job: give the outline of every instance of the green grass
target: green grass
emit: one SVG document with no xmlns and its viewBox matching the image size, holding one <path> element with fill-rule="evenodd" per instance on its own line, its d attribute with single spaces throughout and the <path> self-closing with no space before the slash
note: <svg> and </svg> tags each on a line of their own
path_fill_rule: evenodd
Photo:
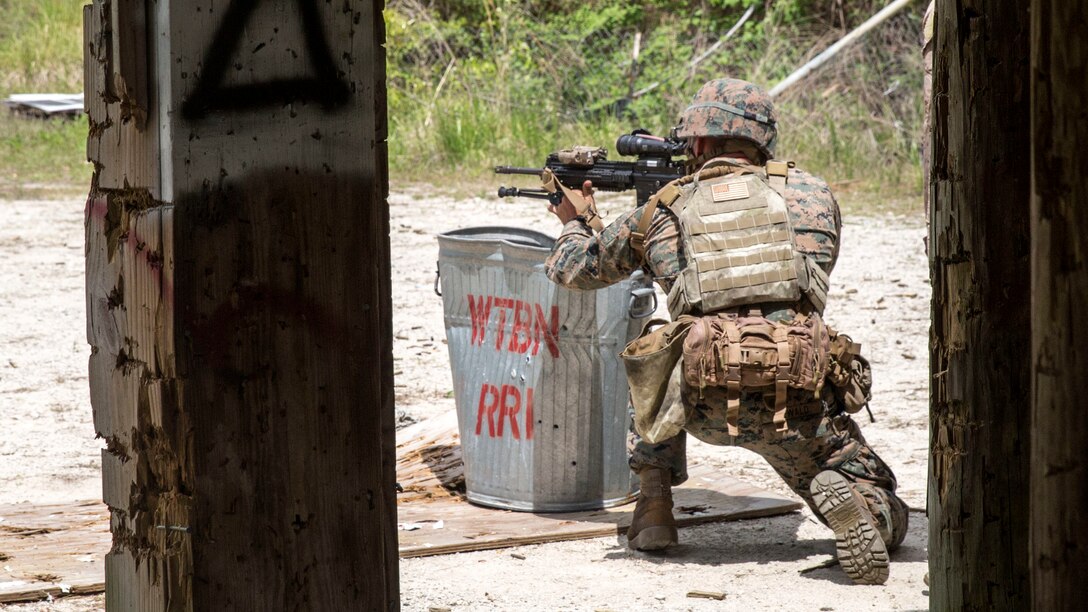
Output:
<svg viewBox="0 0 1088 612">
<path fill-rule="evenodd" d="M 0 0 L 0 68 L 0 94 L 28 92 L 77 92 L 82 90 L 82 24 L 84 0 Z"/>
<path fill-rule="evenodd" d="M 701 81 L 725 73 L 771 85 L 796 66 L 805 50 L 820 50 L 830 40 L 770 35 L 767 44 L 740 40 L 716 61 L 705 62 L 698 73 L 688 74 L 660 89 L 660 97 L 639 99 L 632 109 L 642 119 L 583 111 L 606 97 L 589 85 L 572 96 L 565 80 L 584 69 L 570 59 L 588 51 L 625 55 L 629 39 L 595 34 L 591 46 L 570 49 L 557 42 L 545 47 L 555 54 L 529 63 L 517 50 L 524 39 L 540 36 L 547 23 L 513 19 L 505 46 L 491 46 L 451 63 L 448 53 L 432 54 L 432 39 L 418 35 L 444 28 L 442 36 L 455 37 L 466 28 L 397 17 L 395 1 L 387 16 L 389 55 L 390 178 L 394 186 L 416 183 L 431 184 L 454 195 L 487 195 L 502 181 L 490 171 L 497 164 L 539 166 L 549 152 L 576 144 L 592 144 L 612 149 L 617 136 L 639 126 L 663 134 Z M 829 181 L 839 197 L 856 209 L 871 212 L 911 211 L 920 195 L 919 141 L 921 64 L 911 23 L 881 30 L 882 44 L 873 44 L 874 34 L 779 100 L 780 155 Z M 82 7 L 86 0 L 0 0 L 0 97 L 27 92 L 77 92 L 82 90 Z M 86 120 L 20 118 L 0 107 L 0 199 L 52 191 L 78 193 L 86 190 L 91 170 L 85 160 Z M 603 84 L 612 76 L 602 73 L 586 83 Z M 551 83 L 555 78 L 565 85 L 564 96 Z M 682 67 L 683 55 L 672 59 Z"/>
<path fill-rule="evenodd" d="M 450 61 L 442 43 L 428 40 L 427 13 L 411 12 L 416 27 L 406 28 L 407 15 L 396 15 L 404 3 L 395 3 L 387 16 L 389 42 L 390 167 L 393 184 L 409 182 L 437 183 L 453 193 L 485 193 L 501 181 L 490 172 L 495 164 L 540 166 L 548 152 L 574 145 L 596 145 L 612 150 L 617 136 L 639 126 L 664 135 L 699 85 L 707 79 L 728 75 L 771 86 L 837 38 L 837 32 L 812 32 L 769 24 L 765 39 L 739 42 L 692 74 L 685 73 L 683 56 L 672 60 L 677 76 L 655 92 L 655 97 L 638 99 L 621 119 L 606 111 L 588 114 L 585 109 L 615 97 L 616 78 L 608 81 L 606 73 L 581 81 L 566 66 L 567 60 L 586 48 L 568 49 L 560 43 L 538 47 L 545 56 L 524 67 L 503 50 L 465 48 L 473 56 Z M 921 194 L 921 59 L 917 44 L 917 23 L 907 14 L 848 50 L 776 101 L 780 131 L 778 155 L 825 179 L 856 208 L 875 213 L 910 211 Z M 611 57 L 631 42 L 622 33 L 593 39 L 593 51 Z M 547 25 L 537 16 L 516 23 L 523 29 L 503 38 L 515 41 L 530 38 Z M 592 86 L 611 87 L 613 92 L 595 90 Z M 573 88 L 577 95 L 559 94 Z"/>
<path fill-rule="evenodd" d="M 86 117 L 41 119 L 20 117 L 3 110 L 0 113 L 0 199 L 34 197 L 43 197 L 49 195 L 71 195 L 88 189 L 92 167 L 85 160 L 87 125 Z"/>
<path fill-rule="evenodd" d="M 70 93 L 82 91 L 82 20 L 84 0 L 0 0 L 0 99 L 15 93 Z M 85 117 L 73 119 L 43 119 L 14 115 L 6 108 L 0 108 L 0 198 L 35 197 L 54 195 L 71 195 L 86 190 L 92 169 L 85 159 L 87 124 Z"/>
</svg>

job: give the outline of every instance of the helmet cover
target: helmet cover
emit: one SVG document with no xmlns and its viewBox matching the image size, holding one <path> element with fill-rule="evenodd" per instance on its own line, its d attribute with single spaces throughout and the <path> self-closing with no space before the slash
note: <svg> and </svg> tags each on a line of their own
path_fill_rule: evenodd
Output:
<svg viewBox="0 0 1088 612">
<path fill-rule="evenodd" d="M 734 138 L 750 141 L 769 158 L 773 158 L 777 135 L 775 111 L 770 96 L 762 87 L 739 79 L 723 78 L 709 81 L 701 87 L 692 100 L 691 104 L 681 113 L 674 135 L 678 138 L 700 137 Z"/>
</svg>

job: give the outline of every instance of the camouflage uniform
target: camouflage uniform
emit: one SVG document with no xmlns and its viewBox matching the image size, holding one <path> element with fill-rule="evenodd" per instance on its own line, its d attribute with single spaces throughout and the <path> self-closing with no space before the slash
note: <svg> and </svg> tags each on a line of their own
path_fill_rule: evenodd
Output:
<svg viewBox="0 0 1088 612">
<path fill-rule="evenodd" d="M 738 437 L 727 435 L 725 389 L 709 387 L 703 390 L 684 388 L 681 393 L 692 414 L 684 429 L 708 444 L 740 446 L 758 452 L 821 519 L 808 488 L 811 481 L 821 471 L 831 469 L 844 475 L 865 499 L 888 548 L 896 547 L 906 534 L 907 506 L 893 494 L 897 484 L 893 473 L 866 443 L 852 417 L 838 409 L 830 388 L 820 400 L 803 391 L 790 389 L 787 417 L 789 429 L 784 435 L 764 426 L 773 416 L 761 394 L 742 395 Z M 551 280 L 573 289 L 597 289 L 625 279 L 640 266 L 651 274 L 666 293 L 686 265 L 676 214 L 661 206 L 655 213 L 645 239 L 646 265 L 631 247 L 631 234 L 636 230 L 644 208 L 640 207 L 620 216 L 596 236 L 580 218 L 566 224 L 545 266 Z M 790 174 L 785 193 L 798 250 L 811 257 L 829 274 L 837 261 L 841 222 L 837 204 L 825 182 L 796 168 Z M 670 470 L 674 486 L 686 480 L 685 431 L 659 444 L 648 444 L 632 432 L 630 466 L 636 472 L 646 465 Z M 788 307 L 762 310 L 769 319 L 791 320 L 795 313 Z"/>
</svg>

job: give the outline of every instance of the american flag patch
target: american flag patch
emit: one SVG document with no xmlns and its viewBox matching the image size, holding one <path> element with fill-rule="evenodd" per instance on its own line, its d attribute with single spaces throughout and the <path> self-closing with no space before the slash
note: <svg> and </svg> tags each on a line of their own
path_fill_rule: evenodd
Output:
<svg viewBox="0 0 1088 612">
<path fill-rule="evenodd" d="M 712 191 L 712 198 L 714 202 L 720 202 L 734 200 L 745 199 L 749 197 L 749 192 L 746 180 L 742 179 L 723 183 L 716 184 L 711 187 Z"/>
</svg>

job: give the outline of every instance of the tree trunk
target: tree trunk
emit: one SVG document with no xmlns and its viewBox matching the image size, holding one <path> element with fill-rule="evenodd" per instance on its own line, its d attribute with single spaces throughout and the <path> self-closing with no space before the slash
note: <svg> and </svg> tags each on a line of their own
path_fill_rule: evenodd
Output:
<svg viewBox="0 0 1088 612">
<path fill-rule="evenodd" d="M 1088 598 L 1088 468 L 1088 411 L 1083 403 L 1088 395 L 1088 324 L 1083 311 L 1088 302 L 1088 239 L 1088 158 L 1083 151 L 1088 138 L 1086 80 L 1088 73 L 1088 45 L 1083 36 L 1088 26 L 1088 5 L 1064 0 L 1036 0 L 1033 4 L 1033 83 L 1032 312 L 1032 380 L 1033 386 L 1031 496 L 1031 584 L 1033 608 L 1039 610 L 1078 610 Z"/>
<path fill-rule="evenodd" d="M 929 488 L 931 610 L 1024 610 L 1031 601 L 1028 591 L 1028 435 L 1030 423 L 1029 360 L 1031 342 L 1029 312 L 1029 121 L 1029 10 L 1025 4 L 998 0 L 938 0 L 934 76 L 933 188 L 929 246 L 933 287 L 931 345 L 931 452 Z"/>
<path fill-rule="evenodd" d="M 85 12 L 86 95 L 90 125 L 87 154 L 97 166 L 87 209 L 87 285 L 91 391 L 96 429 L 108 444 L 103 454 L 103 496 L 111 510 L 114 545 L 106 560 L 107 607 L 120 610 L 388 610 L 398 606 L 390 268 L 388 228 L 383 27 L 380 2 L 263 2 L 96 0 Z"/>
</svg>

